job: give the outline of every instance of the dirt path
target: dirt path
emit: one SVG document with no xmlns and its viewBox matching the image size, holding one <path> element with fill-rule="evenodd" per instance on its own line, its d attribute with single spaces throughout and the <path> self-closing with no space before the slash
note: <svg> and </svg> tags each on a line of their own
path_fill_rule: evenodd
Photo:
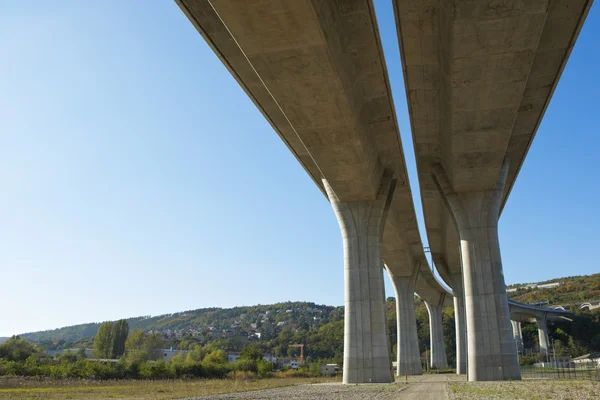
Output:
<svg viewBox="0 0 600 400">
<path fill-rule="evenodd" d="M 298 400 L 323 400 L 327 399 L 342 400 L 360 400 L 365 399 L 388 400 L 448 400 L 447 387 L 447 381 L 445 375 L 425 375 L 427 376 L 411 377 L 408 383 L 401 381 L 397 383 L 385 384 L 343 385 L 339 383 L 315 384 L 240 393 L 233 393 L 209 397 L 202 397 L 196 398 L 205 400 L 209 399 L 232 400 L 242 399 L 269 400 L 289 399 Z"/>
</svg>

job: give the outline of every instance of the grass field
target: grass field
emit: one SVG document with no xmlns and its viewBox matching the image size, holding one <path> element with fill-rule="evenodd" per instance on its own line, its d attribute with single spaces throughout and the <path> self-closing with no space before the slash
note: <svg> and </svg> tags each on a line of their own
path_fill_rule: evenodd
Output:
<svg viewBox="0 0 600 400">
<path fill-rule="evenodd" d="M 273 378 L 248 381 L 227 379 L 219 380 L 162 381 L 145 381 L 135 380 L 107 381 L 47 380 L 43 381 L 17 378 L 0 378 L 0 399 L 47 399 L 52 400 L 61 399 L 149 399 L 153 400 L 183 398 L 187 397 L 246 391 L 250 391 L 294 385 L 336 381 L 332 378 Z"/>
<path fill-rule="evenodd" d="M 595 400 L 600 399 L 600 383 L 591 381 L 561 380 L 526 380 L 522 381 L 486 382 L 453 382 L 449 383 L 449 397 L 451 400 L 508 399 L 560 399 L 583 400 Z"/>
</svg>

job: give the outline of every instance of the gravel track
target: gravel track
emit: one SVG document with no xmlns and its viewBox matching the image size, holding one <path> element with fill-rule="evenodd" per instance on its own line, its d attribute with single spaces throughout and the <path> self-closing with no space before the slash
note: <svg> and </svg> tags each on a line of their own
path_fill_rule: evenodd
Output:
<svg viewBox="0 0 600 400">
<path fill-rule="evenodd" d="M 337 399 L 352 400 L 373 399 L 380 400 L 397 399 L 400 391 L 407 388 L 407 384 L 369 385 L 359 385 L 353 386 L 336 383 L 334 384 L 323 384 L 303 385 L 250 392 L 224 394 L 216 396 L 201 397 L 193 398 L 198 400 L 219 399 L 223 400 L 228 399 L 234 400 L 239 399 L 256 399 L 267 400 L 282 399 L 305 400 Z"/>
</svg>

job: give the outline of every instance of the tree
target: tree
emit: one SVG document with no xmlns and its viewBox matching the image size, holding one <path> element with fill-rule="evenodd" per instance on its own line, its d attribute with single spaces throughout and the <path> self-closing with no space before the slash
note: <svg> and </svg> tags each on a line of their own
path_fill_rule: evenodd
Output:
<svg viewBox="0 0 600 400">
<path fill-rule="evenodd" d="M 5 358 L 11 361 L 24 361 L 32 355 L 40 352 L 38 348 L 34 345 L 28 341 L 17 336 L 13 336 L 6 342 L 0 346 L 0 358 Z"/>
<path fill-rule="evenodd" d="M 154 333 L 146 334 L 142 329 L 135 329 L 125 342 L 125 352 L 127 360 L 132 363 L 159 359 L 160 351 L 163 345 L 162 336 L 158 333 Z"/>
<path fill-rule="evenodd" d="M 107 359 L 112 358 L 113 350 L 112 346 L 114 342 L 113 338 L 114 332 L 114 323 L 110 321 L 106 322 L 99 327 L 98 332 L 94 341 L 94 357 L 96 358 Z"/>
<path fill-rule="evenodd" d="M 115 359 L 121 357 L 125 352 L 125 343 L 127 339 L 129 332 L 129 328 L 127 320 L 122 319 L 113 324 L 112 345 L 111 358 Z"/>
<path fill-rule="evenodd" d="M 253 345 L 249 345 L 242 349 L 240 353 L 240 359 L 254 360 L 257 361 L 262 359 L 263 355 L 261 351 L 255 346 Z"/>
<path fill-rule="evenodd" d="M 156 332 L 151 334 L 146 335 L 144 342 L 144 348 L 147 353 L 150 360 L 157 360 L 160 354 L 160 350 L 163 346 L 163 342 L 162 337 L 159 333 Z"/>
<path fill-rule="evenodd" d="M 214 364 L 224 363 L 227 361 L 227 357 L 226 353 L 222 350 L 215 350 L 206 355 L 202 361 L 204 363 L 216 363 Z"/>
</svg>

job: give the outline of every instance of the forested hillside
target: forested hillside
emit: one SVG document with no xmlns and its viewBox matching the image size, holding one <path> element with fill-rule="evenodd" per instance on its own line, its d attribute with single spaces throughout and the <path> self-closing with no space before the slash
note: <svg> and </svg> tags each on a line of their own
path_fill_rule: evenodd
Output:
<svg viewBox="0 0 600 400">
<path fill-rule="evenodd" d="M 194 310 L 152 317 L 140 317 L 128 319 L 130 328 L 159 333 L 163 338 L 165 346 L 187 350 L 196 344 L 205 345 L 211 343 L 227 351 L 239 351 L 251 342 L 266 352 L 279 356 L 296 355 L 298 350 L 288 345 L 301 343 L 305 344 L 306 355 L 314 359 L 329 359 L 341 362 L 343 347 L 343 307 L 334 307 L 305 302 L 289 302 L 283 303 L 226 309 L 212 308 Z M 592 351 L 600 351 L 600 310 L 583 312 L 576 310 L 577 314 L 573 322 L 561 321 L 549 324 L 550 336 L 558 354 L 575 356 Z M 526 303 L 548 301 L 552 304 L 575 304 L 600 298 L 600 274 L 590 276 L 561 278 L 551 281 L 560 283 L 559 287 L 547 289 L 523 289 L 509 293 L 509 297 Z M 53 330 L 20 335 L 46 349 L 60 349 L 78 347 L 90 347 L 101 323 L 88 323 Z M 424 354 L 429 347 L 429 320 L 426 308 L 419 298 L 415 296 L 415 305 L 420 351 Z M 446 308 L 443 315 L 443 324 L 448 360 L 453 365 L 455 358 L 455 337 L 453 308 Z M 396 335 L 396 319 L 394 298 L 387 298 L 387 317 L 390 339 L 395 351 Z M 537 341 L 537 325 L 524 322 L 523 327 L 525 346 L 535 350 Z M 526 284 L 512 285 L 518 287 Z"/>
<path fill-rule="evenodd" d="M 559 286 L 555 288 L 521 288 L 529 284 L 521 284 L 509 285 L 508 288 L 520 288 L 515 292 L 508 292 L 509 298 L 525 303 L 549 302 L 550 305 L 560 305 L 567 306 L 596 300 L 600 300 L 600 273 L 591 275 L 567 277 L 554 279 L 542 282 L 537 282 L 538 286 L 549 283 L 558 282 Z"/>
</svg>

